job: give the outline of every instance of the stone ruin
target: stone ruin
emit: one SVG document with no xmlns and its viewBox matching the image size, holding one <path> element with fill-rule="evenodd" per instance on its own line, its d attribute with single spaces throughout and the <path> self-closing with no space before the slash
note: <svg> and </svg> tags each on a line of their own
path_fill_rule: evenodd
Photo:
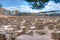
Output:
<svg viewBox="0 0 60 40">
<path fill-rule="evenodd" d="M 14 17 L 0 18 L 0 26 L 2 27 L 2 26 L 11 25 L 11 27 L 8 28 L 13 28 L 13 32 L 11 30 L 9 31 L 9 30 L 6 30 L 7 33 L 9 33 L 9 32 L 12 33 L 14 37 L 25 34 L 25 35 L 36 35 L 37 34 L 37 35 L 45 35 L 45 34 L 48 34 L 51 35 L 52 32 L 54 32 L 54 30 L 60 31 L 60 18 L 59 17 L 41 17 L 42 16 L 38 17 L 38 16 L 14 16 Z M 54 39 L 54 38 L 51 38 L 51 39 Z M 13 33 L 14 32 L 14 33 Z M 51 36 L 50 36 L 51 37 Z"/>
</svg>

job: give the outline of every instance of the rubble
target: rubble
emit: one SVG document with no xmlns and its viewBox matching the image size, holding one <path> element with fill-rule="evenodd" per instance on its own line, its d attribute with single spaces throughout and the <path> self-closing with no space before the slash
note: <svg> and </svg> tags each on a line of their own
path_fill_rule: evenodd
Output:
<svg viewBox="0 0 60 40">
<path fill-rule="evenodd" d="M 18 36 L 21 36 L 21 35 L 31 35 L 31 36 L 40 35 L 42 36 L 44 34 L 44 35 L 48 35 L 49 38 L 52 40 L 52 38 L 51 38 L 51 33 L 52 33 L 52 31 L 54 31 L 54 30 L 60 30 L 60 27 L 59 27 L 60 26 L 60 18 L 59 17 L 41 17 L 41 16 L 13 16 L 13 17 L 7 17 L 7 18 L 4 18 L 2 17 L 2 18 L 0 18 L 0 30 L 2 30 L 5 31 L 3 32 L 4 34 L 10 34 L 12 38 L 13 37 L 13 38 L 17 38 Z M 0 33 L 1 35 L 2 33 Z M 11 39 L 10 37 L 9 39 Z M 34 35 L 34 34 L 36 34 Z M 1 31 L 0 31 L 1 32 Z M 5 33 L 4 32 L 5 32 Z"/>
</svg>

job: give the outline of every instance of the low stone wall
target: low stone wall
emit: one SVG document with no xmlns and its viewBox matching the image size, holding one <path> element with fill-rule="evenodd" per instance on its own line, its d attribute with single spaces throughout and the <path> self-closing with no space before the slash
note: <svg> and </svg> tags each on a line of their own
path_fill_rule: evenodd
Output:
<svg viewBox="0 0 60 40">
<path fill-rule="evenodd" d="M 5 18 L 1 17 L 3 18 L 0 18 L 0 25 L 13 25 L 22 26 L 26 26 L 30 27 L 31 26 L 36 26 L 36 29 L 44 29 L 44 26 L 48 26 L 50 28 L 48 29 L 53 29 L 54 26 L 56 26 L 58 30 L 58 26 L 60 26 L 60 17 L 48 17 L 44 16 L 46 17 L 40 16 L 12 16 L 14 17 L 9 17 Z"/>
<path fill-rule="evenodd" d="M 57 30 L 60 30 L 60 17 L 47 17 L 46 15 L 44 18 L 43 16 L 13 16 L 13 17 L 6 17 L 5 19 L 4 17 L 0 18 L 0 25 L 2 27 L 3 24 L 5 26 L 5 25 L 11 25 L 11 27 L 13 27 L 15 32 L 15 33 L 13 33 L 13 36 L 15 34 L 16 35 L 16 33 L 18 34 L 21 35 L 21 34 L 27 34 L 27 35 L 31 35 L 36 33 L 36 34 L 38 33 L 43 35 L 43 34 L 46 34 L 45 32 L 47 32 L 47 34 L 50 36 L 53 29 L 54 30 L 56 28 Z M 18 32 L 20 32 L 19 30 L 22 29 L 23 31 L 21 32 L 21 34 L 19 33 Z M 32 30 L 34 31 L 32 32 Z M 18 32 L 16 32 L 17 30 Z M 34 27 L 36 27 L 34 28 Z M 31 31 L 29 32 L 29 31 Z M 38 32 L 36 33 L 36 32 Z M 31 28 L 32 27 L 32 28 Z M 48 28 L 48 29 L 47 29 Z"/>
</svg>

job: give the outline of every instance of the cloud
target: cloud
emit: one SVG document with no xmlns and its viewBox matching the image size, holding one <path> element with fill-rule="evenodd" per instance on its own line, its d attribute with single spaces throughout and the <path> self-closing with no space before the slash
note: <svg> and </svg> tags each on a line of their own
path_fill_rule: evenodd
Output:
<svg viewBox="0 0 60 40">
<path fill-rule="evenodd" d="M 26 10 L 32 10 L 30 7 L 26 6 L 20 6 L 21 9 Z"/>
<path fill-rule="evenodd" d="M 56 10 L 60 10 L 60 3 L 56 3 L 53 1 L 49 1 L 48 3 L 42 11 L 47 11 Z"/>
<path fill-rule="evenodd" d="M 38 10 L 32 9 L 28 6 L 20 6 L 21 9 L 19 10 L 24 11 L 28 12 L 26 11 L 31 12 L 35 12 L 46 11 L 56 10 L 60 10 L 60 3 L 56 3 L 53 1 L 49 1 L 45 7 L 46 8 L 41 9 L 43 10 Z"/>
<path fill-rule="evenodd" d="M 30 6 L 26 5 L 27 6 L 23 5 L 22 5 L 15 7 L 16 6 L 12 7 L 13 6 L 9 7 L 5 7 L 5 9 L 9 10 L 13 10 L 17 9 L 21 11 L 22 12 L 35 12 L 46 11 L 56 10 L 60 10 L 60 3 L 56 3 L 53 1 L 49 1 L 45 7 L 46 8 L 44 8 L 41 10 L 39 10 L 31 9 Z"/>
<path fill-rule="evenodd" d="M 13 11 L 11 10 L 16 10 L 16 9 L 21 11 L 22 12 L 39 12 L 39 10 L 36 10 L 32 9 L 28 6 L 21 5 L 20 7 L 11 7 L 13 6 L 9 7 L 3 7 L 8 10 L 9 10 Z"/>
<path fill-rule="evenodd" d="M 29 6 L 20 6 L 21 9 L 19 10 L 26 12 L 39 12 L 40 10 L 31 9 Z"/>
<path fill-rule="evenodd" d="M 13 11 L 12 10 L 18 9 L 17 8 L 17 7 L 4 7 L 5 9 Z"/>
</svg>

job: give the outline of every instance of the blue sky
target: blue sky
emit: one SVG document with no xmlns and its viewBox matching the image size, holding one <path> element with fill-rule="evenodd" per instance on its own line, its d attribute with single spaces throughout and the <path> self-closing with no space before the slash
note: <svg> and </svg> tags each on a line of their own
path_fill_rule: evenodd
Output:
<svg viewBox="0 0 60 40">
<path fill-rule="evenodd" d="M 29 4 L 27 3 L 23 0 L 0 0 L 0 2 L 4 7 L 15 6 L 25 5 Z"/>
<path fill-rule="evenodd" d="M 53 10 L 60 10 L 60 3 L 56 3 L 53 1 L 49 1 L 47 5 L 45 6 L 46 7 L 41 10 L 35 10 L 34 8 L 34 10 L 30 8 L 30 4 L 29 6 L 28 3 L 23 0 L 0 0 L 0 3 L 4 6 L 2 7 L 8 10 L 13 10 L 17 9 L 21 11 L 22 12 L 37 12 L 42 11 L 46 11 L 50 10 L 48 11 Z"/>
</svg>

